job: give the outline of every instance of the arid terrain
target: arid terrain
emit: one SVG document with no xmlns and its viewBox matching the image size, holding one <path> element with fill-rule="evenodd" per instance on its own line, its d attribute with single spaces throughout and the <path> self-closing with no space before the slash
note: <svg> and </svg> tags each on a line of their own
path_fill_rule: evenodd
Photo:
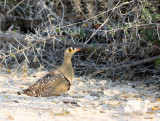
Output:
<svg viewBox="0 0 160 121">
<path fill-rule="evenodd" d="M 117 82 L 119 81 L 114 82 L 110 79 L 103 80 L 95 79 L 91 79 L 83 77 L 75 77 L 75 80 L 71 88 L 67 93 L 62 95 L 58 97 L 31 97 L 24 95 L 18 95 L 16 92 L 24 89 L 35 82 L 35 81 L 46 73 L 46 71 L 38 71 L 33 69 L 29 69 L 27 74 L 25 75 L 17 71 L 11 69 L 9 70 L 5 68 L 1 67 L 0 76 L 0 115 L 0 120 L 3 121 L 13 120 L 18 121 L 55 121 L 71 121 L 69 120 L 80 121 L 82 120 L 87 121 L 148 121 L 160 121 L 160 111 L 159 109 L 160 105 L 160 101 L 157 97 L 159 93 L 155 88 L 146 87 L 146 85 L 139 81 L 135 82 L 123 81 Z"/>
</svg>

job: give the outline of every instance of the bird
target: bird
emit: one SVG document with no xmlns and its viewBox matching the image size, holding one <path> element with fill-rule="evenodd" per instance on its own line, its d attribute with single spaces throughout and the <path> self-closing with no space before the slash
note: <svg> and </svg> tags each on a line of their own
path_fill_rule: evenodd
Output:
<svg viewBox="0 0 160 121">
<path fill-rule="evenodd" d="M 55 70 L 50 72 L 39 79 L 37 82 L 30 86 L 26 89 L 21 92 L 17 92 L 17 94 L 21 95 L 21 93 L 32 97 L 45 97 L 56 96 L 60 96 L 62 92 L 63 93 L 67 92 L 70 88 L 73 82 L 74 74 L 74 70 L 73 70 L 71 58 L 72 58 L 73 54 L 81 50 L 76 48 L 70 47 L 64 51 L 64 59 L 62 65 Z"/>
</svg>

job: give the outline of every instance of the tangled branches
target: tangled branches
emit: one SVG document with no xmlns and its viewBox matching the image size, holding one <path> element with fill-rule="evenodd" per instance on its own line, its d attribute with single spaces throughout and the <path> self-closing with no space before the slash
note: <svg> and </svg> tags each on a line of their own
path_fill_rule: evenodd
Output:
<svg viewBox="0 0 160 121">
<path fill-rule="evenodd" d="M 159 7 L 157 3 L 143 0 L 127 0 L 123 1 L 119 0 L 109 0 L 105 1 L 99 0 L 92 1 L 88 0 L 75 0 L 71 1 L 59 0 L 47 0 L 25 1 L 20 3 L 17 2 L 1 2 L 1 11 L 0 16 L 1 30 L 8 32 L 5 34 L 1 34 L 0 39 L 1 45 L 0 49 L 1 63 L 9 64 L 15 62 L 17 65 L 25 60 L 28 64 L 35 63 L 39 65 L 44 65 L 48 68 L 55 65 L 55 63 L 61 63 L 62 53 L 66 46 L 78 46 L 82 48 L 82 51 L 78 58 L 75 64 L 76 68 L 76 72 L 80 74 L 87 74 L 102 77 L 114 76 L 117 79 L 122 78 L 133 79 L 136 75 L 140 76 L 146 74 L 150 76 L 160 75 L 159 66 L 160 61 L 159 57 L 160 51 L 159 52 L 160 32 L 160 20 Z M 10 33 L 12 31 L 10 40 L 6 34 Z"/>
</svg>

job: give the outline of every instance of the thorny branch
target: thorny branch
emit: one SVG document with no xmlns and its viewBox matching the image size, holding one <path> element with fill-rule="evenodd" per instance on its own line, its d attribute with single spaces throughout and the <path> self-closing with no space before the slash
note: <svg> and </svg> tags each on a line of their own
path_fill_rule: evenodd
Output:
<svg viewBox="0 0 160 121">
<path fill-rule="evenodd" d="M 109 72 L 121 69 L 121 73 L 116 73 L 116 75 L 120 75 L 125 74 L 125 68 L 134 68 L 135 70 L 140 67 L 143 69 L 144 67 L 151 70 L 149 66 L 143 66 L 147 63 L 151 63 L 152 67 L 156 65 L 157 70 L 153 69 L 153 73 L 151 76 L 158 74 L 159 62 L 159 58 L 160 50 L 159 52 L 160 43 L 159 45 L 160 37 L 159 33 L 160 29 L 160 23 L 159 25 L 160 17 L 155 4 L 151 2 L 138 0 L 130 0 L 126 2 L 118 0 L 112 1 L 76 1 L 78 0 L 70 1 L 57 0 L 49 1 L 40 0 L 38 1 L 27 1 L 23 0 L 19 3 L 9 2 L 3 3 L 3 1 L 0 2 L 1 9 L 0 16 L 4 19 L 0 21 L 1 29 L 6 27 L 9 22 L 7 21 L 11 20 L 11 26 L 6 29 L 6 33 L 0 33 L 0 56 L 1 61 L 6 63 L 13 62 L 14 57 L 17 63 L 23 58 L 31 62 L 37 58 L 39 64 L 44 64 L 48 67 L 61 62 L 64 48 L 67 46 L 78 46 L 82 48 L 82 50 L 74 64 L 76 71 L 84 74 L 107 75 Z M 15 31 L 15 34 L 7 34 L 11 31 Z M 25 28 L 27 28 L 27 32 L 21 31 Z M 132 75 L 134 75 L 134 71 L 130 70 Z M 19 25 L 22 21 L 23 24 Z"/>
</svg>

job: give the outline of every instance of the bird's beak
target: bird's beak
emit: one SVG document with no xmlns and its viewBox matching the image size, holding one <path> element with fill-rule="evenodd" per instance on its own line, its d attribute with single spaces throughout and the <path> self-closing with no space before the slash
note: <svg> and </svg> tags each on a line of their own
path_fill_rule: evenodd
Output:
<svg viewBox="0 0 160 121">
<path fill-rule="evenodd" d="M 80 51 L 80 49 L 75 48 L 75 51 Z"/>
</svg>

